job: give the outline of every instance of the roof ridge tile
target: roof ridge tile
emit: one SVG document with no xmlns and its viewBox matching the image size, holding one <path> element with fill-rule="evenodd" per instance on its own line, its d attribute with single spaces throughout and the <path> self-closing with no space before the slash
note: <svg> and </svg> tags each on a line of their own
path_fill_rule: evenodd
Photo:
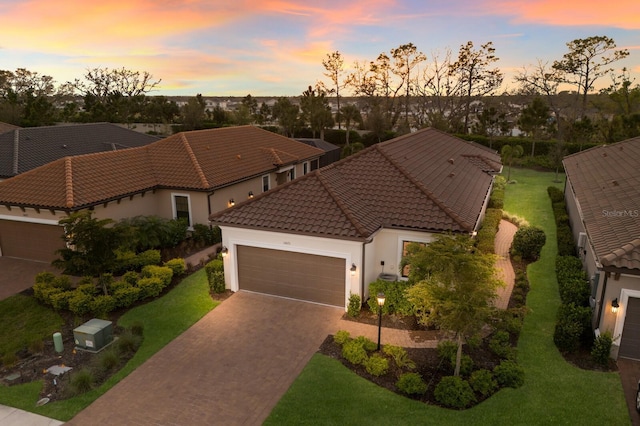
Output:
<svg viewBox="0 0 640 426">
<path fill-rule="evenodd" d="M 369 234 L 365 228 L 355 216 L 347 206 L 343 203 L 341 199 L 335 192 L 327 180 L 321 172 L 321 169 L 319 169 L 314 172 L 316 175 L 319 181 L 341 210 L 356 229 L 360 235 L 365 236 Z"/>
<path fill-rule="evenodd" d="M 71 208 L 74 206 L 73 185 L 72 157 L 65 157 L 65 176 L 66 206 L 67 208 Z"/>
<path fill-rule="evenodd" d="M 183 145 L 185 148 L 189 157 L 193 164 L 197 174 L 201 182 L 206 189 L 210 187 L 207 179 L 195 155 L 185 134 L 186 133 L 181 133 L 181 138 Z"/>
</svg>

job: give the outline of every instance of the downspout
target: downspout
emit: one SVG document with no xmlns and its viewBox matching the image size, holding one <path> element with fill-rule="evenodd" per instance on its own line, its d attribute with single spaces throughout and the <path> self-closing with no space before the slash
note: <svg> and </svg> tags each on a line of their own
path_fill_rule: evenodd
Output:
<svg viewBox="0 0 640 426">
<path fill-rule="evenodd" d="M 365 259 L 366 245 L 371 243 L 373 240 L 372 238 L 367 241 L 363 242 L 362 247 L 362 257 L 361 262 L 362 268 L 362 272 L 360 280 L 361 280 L 361 307 L 365 302 L 364 298 L 365 292 L 364 293 L 365 280 Z"/>
<path fill-rule="evenodd" d="M 209 217 L 210 217 L 212 213 L 211 202 L 211 196 L 214 195 L 215 191 L 211 191 L 211 192 L 207 194 L 208 213 L 208 217 L 207 218 L 210 230 L 214 229 L 213 228 L 210 221 L 209 222 Z"/>
<path fill-rule="evenodd" d="M 608 273 L 603 271 L 604 273 L 604 277 L 603 286 L 599 303 L 597 319 L 596 328 L 599 328 L 600 326 L 601 317 L 602 313 L 602 308 L 604 303 L 604 299 L 606 291 L 607 284 L 608 278 Z"/>
</svg>

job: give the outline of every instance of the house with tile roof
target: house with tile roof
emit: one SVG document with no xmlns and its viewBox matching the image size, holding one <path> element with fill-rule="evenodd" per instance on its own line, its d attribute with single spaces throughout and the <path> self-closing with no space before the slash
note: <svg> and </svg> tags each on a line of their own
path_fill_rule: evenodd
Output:
<svg viewBox="0 0 640 426">
<path fill-rule="evenodd" d="M 62 246 L 62 230 L 57 222 L 72 212 L 90 209 L 98 219 L 107 218 L 116 220 L 141 215 L 155 215 L 166 218 L 183 218 L 192 226 L 197 223 L 207 224 L 209 215 L 283 184 L 316 169 L 323 151 L 274 133 L 251 126 L 235 127 L 179 133 L 142 147 L 61 158 L 37 168 L 0 182 L 0 255 L 44 261 L 48 262 L 55 258 L 54 252 Z"/>
<path fill-rule="evenodd" d="M 210 216 L 211 222 L 221 228 L 226 255 L 224 259 L 226 286 L 233 291 L 248 290 L 346 308 L 350 294 L 358 294 L 364 302 L 368 296 L 368 284 L 380 277 L 387 280 L 406 279 L 406 271 L 400 270 L 399 265 L 407 244 L 412 242 L 429 243 L 437 234 L 451 232 L 472 235 L 479 229 L 484 216 L 495 175 L 501 171 L 500 156 L 494 151 L 434 129 L 424 129 L 371 147 L 229 209 Z"/>
<path fill-rule="evenodd" d="M 593 325 L 599 332 L 610 331 L 615 339 L 611 356 L 640 359 L 640 172 L 640 137 L 612 144 L 595 147 L 566 157 L 563 161 L 566 173 L 565 199 L 572 229 L 580 257 L 591 281 L 591 305 L 593 309 Z"/>
<path fill-rule="evenodd" d="M 64 157 L 109 151 L 113 151 L 142 146 L 158 141 L 158 137 L 141 133 L 110 123 L 91 123 L 87 124 L 71 124 L 25 128 L 13 126 L 2 133 L 0 126 L 0 181 L 20 174 Z"/>
</svg>

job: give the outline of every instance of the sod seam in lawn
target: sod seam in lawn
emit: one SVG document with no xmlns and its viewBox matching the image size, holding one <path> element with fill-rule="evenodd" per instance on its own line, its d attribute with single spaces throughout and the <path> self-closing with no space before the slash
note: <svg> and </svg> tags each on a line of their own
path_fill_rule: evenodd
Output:
<svg viewBox="0 0 640 426">
<path fill-rule="evenodd" d="M 212 310 L 219 302 L 213 301 L 209 295 L 209 287 L 204 269 L 189 276 L 168 293 L 160 298 L 131 310 L 120 318 L 118 325 L 126 327 L 140 321 L 144 326 L 144 340 L 136 355 L 117 373 L 98 388 L 87 393 L 67 400 L 58 401 L 39 407 L 34 407 L 43 383 L 38 382 L 8 387 L 0 386 L 0 404 L 11 406 L 60 420 L 67 421 L 111 388 L 167 344 Z"/>
<path fill-rule="evenodd" d="M 565 362 L 553 343 L 553 334 L 557 309 L 560 302 L 555 275 L 555 258 L 557 250 L 554 219 L 546 188 L 553 184 L 563 189 L 564 183 L 553 183 L 555 174 L 522 169 L 512 169 L 511 178 L 518 183 L 507 185 L 504 210 L 525 218 L 533 225 L 543 228 L 548 238 L 539 261 L 529 266 L 528 271 L 531 287 L 527 300 L 530 312 L 525 319 L 518 346 L 518 360 L 525 370 L 525 383 L 520 389 L 504 389 L 472 409 L 457 411 L 423 404 L 400 396 L 381 388 L 354 374 L 338 361 L 316 354 L 273 411 L 265 424 L 269 425 L 292 424 L 326 424 L 359 425 L 366 421 L 384 425 L 404 425 L 427 424 L 450 425 L 470 424 L 477 425 L 528 425 L 537 424 L 622 425 L 630 422 L 618 373 L 583 371 Z"/>
</svg>

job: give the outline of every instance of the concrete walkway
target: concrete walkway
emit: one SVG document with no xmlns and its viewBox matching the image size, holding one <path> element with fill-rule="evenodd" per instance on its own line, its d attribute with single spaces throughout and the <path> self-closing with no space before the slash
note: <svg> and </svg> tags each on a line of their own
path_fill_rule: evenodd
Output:
<svg viewBox="0 0 640 426">
<path fill-rule="evenodd" d="M 515 273 L 511 263 L 509 251 L 515 234 L 518 228 L 513 224 L 505 220 L 500 220 L 499 229 L 495 238 L 495 252 L 498 257 L 496 264 L 499 274 L 499 278 L 504 281 L 505 286 L 498 289 L 498 298 L 493 306 L 502 309 L 507 309 L 515 281 Z"/>
<path fill-rule="evenodd" d="M 24 411 L 11 407 L 0 405 L 0 425 L 5 426 L 58 426 L 63 424 L 63 422 L 32 413 Z"/>
</svg>

